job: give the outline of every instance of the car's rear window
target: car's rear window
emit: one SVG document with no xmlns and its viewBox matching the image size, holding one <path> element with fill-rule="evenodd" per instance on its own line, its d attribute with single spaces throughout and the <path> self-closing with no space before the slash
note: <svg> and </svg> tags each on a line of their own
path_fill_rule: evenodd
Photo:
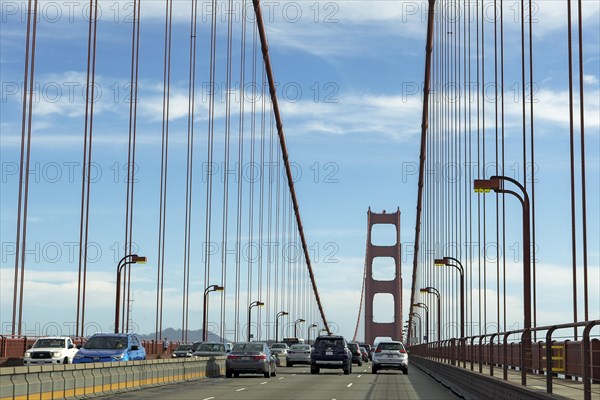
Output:
<svg viewBox="0 0 600 400">
<path fill-rule="evenodd" d="M 202 352 L 225 352 L 225 348 L 224 344 L 216 344 L 202 343 L 197 349 L 197 351 Z"/>
<path fill-rule="evenodd" d="M 282 349 L 288 348 L 286 344 L 276 343 L 272 345 L 271 348 Z"/>
<path fill-rule="evenodd" d="M 404 350 L 404 348 L 402 344 L 400 343 L 381 343 L 378 345 L 378 349 L 381 350 Z"/>
<path fill-rule="evenodd" d="M 321 347 L 343 347 L 343 341 L 340 339 L 321 339 L 319 342 L 318 346 Z"/>
<path fill-rule="evenodd" d="M 305 351 L 310 350 L 310 345 L 306 345 L 298 344 L 296 345 L 292 345 L 290 348 L 290 350 L 296 350 Z"/>
<path fill-rule="evenodd" d="M 192 349 L 192 345 L 179 345 L 176 349 L 175 351 L 188 351 Z"/>
<path fill-rule="evenodd" d="M 263 351 L 263 346 L 262 344 L 250 343 L 239 343 L 234 346 L 233 351 L 235 352 L 244 351 L 259 352 Z"/>
</svg>

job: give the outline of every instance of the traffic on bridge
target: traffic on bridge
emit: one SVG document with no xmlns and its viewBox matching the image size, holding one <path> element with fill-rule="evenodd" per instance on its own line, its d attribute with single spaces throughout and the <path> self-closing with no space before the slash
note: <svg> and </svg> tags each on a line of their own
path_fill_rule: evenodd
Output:
<svg viewBox="0 0 600 400">
<path fill-rule="evenodd" d="M 45 398 L 288 399 L 585 399 L 600 398 L 600 18 L 600 3 L 592 0 L 471 0 L 381 1 L 139 0 L 3 1 L 1 8 L 0 215 L 0 400 Z"/>
</svg>

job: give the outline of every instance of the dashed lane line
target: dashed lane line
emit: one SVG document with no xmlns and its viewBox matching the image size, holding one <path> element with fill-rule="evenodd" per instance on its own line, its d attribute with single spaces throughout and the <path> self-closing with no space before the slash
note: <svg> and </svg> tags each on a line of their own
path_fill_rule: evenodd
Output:
<svg viewBox="0 0 600 400">
<path fill-rule="evenodd" d="M 241 389 L 237 389 L 236 392 L 239 392 L 244 390 L 247 388 L 239 388 Z"/>
</svg>

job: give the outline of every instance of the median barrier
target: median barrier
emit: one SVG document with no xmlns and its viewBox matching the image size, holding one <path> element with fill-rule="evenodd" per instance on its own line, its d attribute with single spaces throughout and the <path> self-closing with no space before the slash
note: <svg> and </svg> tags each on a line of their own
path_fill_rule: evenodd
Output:
<svg viewBox="0 0 600 400">
<path fill-rule="evenodd" d="M 169 384 L 211 377 L 223 376 L 225 367 L 225 357 L 204 357 L 185 359 L 172 359 L 102 363 L 16 367 L 6 367 L 0 368 L 0 400 L 11 400 L 63 398 L 73 397 L 82 398 L 140 389 L 163 384 Z"/>
</svg>

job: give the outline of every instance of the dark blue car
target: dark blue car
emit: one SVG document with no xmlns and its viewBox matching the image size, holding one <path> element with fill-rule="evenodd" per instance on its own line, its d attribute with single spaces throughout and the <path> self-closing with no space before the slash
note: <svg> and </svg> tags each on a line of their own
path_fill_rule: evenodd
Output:
<svg viewBox="0 0 600 400">
<path fill-rule="evenodd" d="M 73 364 L 96 362 L 112 362 L 121 361 L 146 360 L 146 352 L 139 339 L 135 334 L 109 334 L 99 333 L 93 335 L 79 350 L 75 355 L 73 359 Z"/>
</svg>

